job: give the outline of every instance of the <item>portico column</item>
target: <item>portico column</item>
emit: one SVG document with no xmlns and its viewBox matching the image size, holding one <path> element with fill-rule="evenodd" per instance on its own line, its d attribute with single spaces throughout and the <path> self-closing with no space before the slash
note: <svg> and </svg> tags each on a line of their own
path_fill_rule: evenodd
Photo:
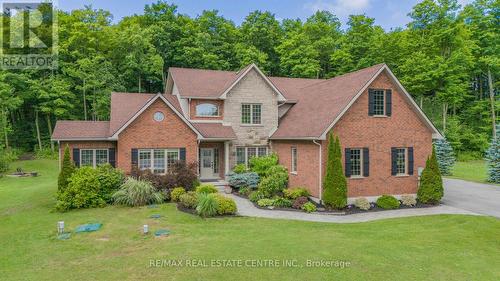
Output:
<svg viewBox="0 0 500 281">
<path fill-rule="evenodd" d="M 225 141 L 224 144 L 224 159 L 225 169 L 224 171 L 225 175 L 225 179 L 226 177 L 226 176 L 229 172 L 229 141 Z"/>
</svg>

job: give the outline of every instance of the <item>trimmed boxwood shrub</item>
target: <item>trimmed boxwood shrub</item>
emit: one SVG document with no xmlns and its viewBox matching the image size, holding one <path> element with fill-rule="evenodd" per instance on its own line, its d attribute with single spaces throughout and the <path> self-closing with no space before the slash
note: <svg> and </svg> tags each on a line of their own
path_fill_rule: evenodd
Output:
<svg viewBox="0 0 500 281">
<path fill-rule="evenodd" d="M 236 189 L 239 189 L 243 187 L 248 187 L 252 189 L 258 188 L 257 187 L 259 183 L 260 179 L 260 178 L 257 173 L 251 172 L 248 173 L 232 174 L 228 176 L 228 182 L 230 186 Z"/>
<path fill-rule="evenodd" d="M 292 201 L 288 199 L 280 197 L 280 198 L 275 199 L 273 204 L 275 207 L 288 208 L 292 206 Z"/>
<path fill-rule="evenodd" d="M 175 187 L 171 192 L 171 200 L 174 202 L 178 202 L 180 198 L 180 196 L 186 193 L 185 189 L 182 187 Z"/>
<path fill-rule="evenodd" d="M 179 196 L 179 205 L 182 207 L 189 209 L 195 209 L 197 205 L 198 201 L 198 195 L 197 193 L 193 191 L 190 191 L 186 193 Z"/>
<path fill-rule="evenodd" d="M 115 203 L 116 204 L 130 206 L 142 206 L 150 204 L 158 204 L 163 202 L 164 198 L 163 194 L 155 189 L 155 188 L 150 182 L 143 180 L 137 180 L 131 177 L 129 177 L 117 192 L 114 193 L 112 197 Z"/>
<path fill-rule="evenodd" d="M 377 199 L 376 203 L 380 208 L 387 209 L 395 209 L 399 208 L 400 204 L 400 203 L 395 197 L 388 195 L 383 195 Z"/>
<path fill-rule="evenodd" d="M 301 208 L 303 210 L 307 212 L 308 213 L 315 212 L 317 210 L 316 205 L 312 204 L 314 203 L 308 202 L 304 204 L 303 204 Z"/>
<path fill-rule="evenodd" d="M 197 187 L 196 188 L 196 192 L 199 193 L 203 193 L 207 194 L 212 193 L 217 193 L 218 191 L 218 190 L 214 185 L 210 184 L 203 184 Z"/>
<path fill-rule="evenodd" d="M 304 204 L 310 201 L 308 199 L 307 197 L 298 197 L 293 203 L 292 207 L 296 209 L 301 209 Z"/>
<path fill-rule="evenodd" d="M 196 208 L 197 213 L 202 217 L 211 217 L 216 215 L 218 210 L 218 204 L 215 193 L 198 193 L 198 200 Z"/>
<path fill-rule="evenodd" d="M 310 195 L 307 189 L 301 187 L 297 187 L 295 188 L 291 188 L 283 190 L 284 196 L 289 199 L 294 200 L 299 197 L 306 197 L 310 196 Z"/>
<path fill-rule="evenodd" d="M 232 199 L 224 196 L 220 194 L 216 194 L 216 200 L 218 205 L 217 210 L 217 214 L 220 215 L 232 215 L 236 213 L 237 211 L 237 207 L 235 201 Z"/>
</svg>

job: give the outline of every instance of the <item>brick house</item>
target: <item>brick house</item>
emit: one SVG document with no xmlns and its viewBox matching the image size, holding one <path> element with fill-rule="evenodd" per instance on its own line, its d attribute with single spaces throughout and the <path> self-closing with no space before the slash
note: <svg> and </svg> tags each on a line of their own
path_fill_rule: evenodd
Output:
<svg viewBox="0 0 500 281">
<path fill-rule="evenodd" d="M 384 63 L 329 79 L 309 79 L 274 77 L 266 77 L 254 63 L 237 72 L 176 68 L 169 68 L 165 94 L 112 93 L 110 121 L 58 121 L 51 139 L 59 142 L 61 150 L 68 144 L 72 152 L 72 158 L 77 166 L 89 165 L 93 166 L 108 162 L 128 173 L 133 166 L 164 174 L 173 162 L 180 160 L 199 163 L 199 176 L 201 180 L 221 180 L 237 164 L 248 164 L 248 159 L 274 152 L 278 154 L 280 163 L 288 168 L 290 175 L 289 185 L 305 187 L 316 197 L 321 199 L 323 177 L 327 158 L 328 134 L 332 132 L 339 136 L 343 151 L 343 163 L 348 182 L 348 194 L 351 199 L 360 196 L 369 197 L 384 194 L 416 194 L 419 172 L 425 165 L 426 158 L 431 154 L 433 138 L 443 138 Z"/>
</svg>

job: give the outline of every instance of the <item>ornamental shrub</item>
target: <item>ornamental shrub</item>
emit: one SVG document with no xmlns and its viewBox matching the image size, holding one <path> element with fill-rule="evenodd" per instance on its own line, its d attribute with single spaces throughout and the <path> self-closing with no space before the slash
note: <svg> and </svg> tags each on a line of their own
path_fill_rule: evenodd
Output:
<svg viewBox="0 0 500 281">
<path fill-rule="evenodd" d="M 298 197 L 298 198 L 294 200 L 292 207 L 293 208 L 297 209 L 301 209 L 304 204 L 310 201 L 308 199 L 307 197 Z"/>
<path fill-rule="evenodd" d="M 62 163 L 61 170 L 58 177 L 58 190 L 59 192 L 63 192 L 66 187 L 67 187 L 69 179 L 74 172 L 75 171 L 75 167 L 72 161 L 71 162 L 69 146 L 67 144 L 64 150 L 63 162 Z M 0 161 L 1 163 L 1 158 Z"/>
<path fill-rule="evenodd" d="M 312 204 L 314 203 L 308 202 L 304 204 L 303 204 L 301 208 L 303 210 L 307 212 L 308 213 L 315 212 L 317 210 L 316 205 Z"/>
<path fill-rule="evenodd" d="M 238 191 L 239 194 L 245 196 L 247 196 L 252 192 L 250 188 L 245 186 L 245 187 L 240 188 Z"/>
<path fill-rule="evenodd" d="M 196 188 L 196 192 L 199 193 L 203 193 L 207 194 L 212 193 L 218 193 L 218 189 L 212 184 L 203 184 L 197 187 Z"/>
<path fill-rule="evenodd" d="M 437 161 L 435 150 L 433 149 L 431 157 L 427 159 L 426 164 L 421 176 L 419 188 L 417 192 L 417 196 L 419 201 L 426 204 L 438 204 L 444 193 L 443 189 L 443 185 L 441 176 Z"/>
<path fill-rule="evenodd" d="M 180 196 L 186 193 L 185 189 L 182 187 L 175 187 L 171 192 L 171 200 L 174 202 L 179 202 Z"/>
<path fill-rule="evenodd" d="M 288 208 L 292 207 L 292 201 L 288 199 L 280 197 L 280 198 L 275 199 L 273 204 L 275 207 Z"/>
<path fill-rule="evenodd" d="M 500 138 L 496 137 L 498 138 L 492 140 L 490 146 L 486 152 L 486 159 L 488 167 L 488 181 L 490 182 L 499 184 L 500 182 Z"/>
<path fill-rule="evenodd" d="M 155 189 L 155 188 L 150 182 L 143 180 L 137 180 L 131 177 L 129 177 L 117 192 L 114 193 L 112 197 L 115 203 L 119 205 L 134 206 L 142 206 L 150 204 L 158 204 L 163 202 L 164 198 L 163 194 Z"/>
<path fill-rule="evenodd" d="M 402 205 L 409 206 L 415 206 L 417 202 L 415 196 L 411 195 L 402 195 L 401 198 Z"/>
<path fill-rule="evenodd" d="M 216 194 L 214 193 L 198 193 L 198 200 L 196 208 L 197 213 L 202 217 L 211 217 L 216 215 L 218 210 L 218 203 L 216 199 Z"/>
<path fill-rule="evenodd" d="M 55 208 L 60 211 L 66 211 L 72 209 L 85 208 L 102 207 L 106 205 L 106 201 L 102 195 L 100 188 L 100 183 L 98 177 L 98 171 L 90 167 L 82 167 L 75 171 L 68 180 L 68 184 L 66 188 L 58 191 L 57 197 L 58 201 Z"/>
<path fill-rule="evenodd" d="M 233 173 L 240 174 L 247 172 L 248 169 L 247 168 L 245 164 L 237 164 L 233 169 Z"/>
<path fill-rule="evenodd" d="M 347 180 L 346 180 L 341 162 L 341 151 L 339 137 L 333 138 L 333 133 L 329 136 L 328 151 L 328 155 L 326 173 L 323 184 L 323 200 L 324 204 L 332 208 L 341 209 L 347 205 Z"/>
<path fill-rule="evenodd" d="M 273 206 L 275 200 L 267 198 L 263 198 L 265 199 L 261 199 L 257 201 L 258 206 L 262 207 Z"/>
<path fill-rule="evenodd" d="M 266 197 L 262 192 L 257 190 L 258 191 L 254 191 L 250 193 L 248 197 L 251 202 L 256 202 L 260 200 L 261 199 L 266 198 Z"/>
<path fill-rule="evenodd" d="M 197 205 L 198 201 L 198 195 L 197 193 L 193 191 L 190 191 L 186 193 L 179 196 L 179 205 L 185 208 L 190 209 L 195 209 Z"/>
<path fill-rule="evenodd" d="M 251 172 L 247 173 L 235 174 L 230 174 L 228 178 L 228 182 L 230 186 L 236 189 L 239 189 L 243 187 L 248 187 L 252 189 L 258 188 L 257 187 L 259 183 L 260 179 L 260 178 L 257 173 Z"/>
<path fill-rule="evenodd" d="M 288 171 L 284 166 L 280 165 L 276 165 L 269 169 L 269 175 L 263 178 L 259 184 L 258 189 L 260 191 L 267 197 L 271 197 L 275 195 L 279 192 L 281 192 L 287 187 L 288 181 Z"/>
<path fill-rule="evenodd" d="M 163 175 L 158 174 L 154 174 L 149 170 L 141 170 L 136 167 L 132 168 L 131 176 L 137 179 L 144 179 L 150 181 L 156 189 L 160 190 L 166 193 L 176 187 L 182 186 L 188 191 L 193 190 L 199 185 L 199 181 L 197 175 L 197 164 L 195 163 L 186 164 L 184 161 L 177 161 L 169 167 L 167 174 Z"/>
<path fill-rule="evenodd" d="M 112 203 L 112 195 L 120 188 L 124 181 L 125 177 L 122 171 L 118 169 L 113 168 L 110 164 L 105 164 L 97 167 L 97 171 L 98 173 L 97 177 L 100 184 L 100 191 L 104 199 L 108 203 Z"/>
<path fill-rule="evenodd" d="M 278 165 L 278 158 L 277 154 L 273 153 L 266 156 L 256 157 L 251 158 L 249 161 L 250 170 L 257 173 L 260 177 L 264 177 L 269 175 L 273 172 L 269 170 L 274 166 Z"/>
<path fill-rule="evenodd" d="M 220 215 L 232 215 L 236 213 L 237 211 L 237 207 L 235 201 L 232 199 L 224 196 L 220 194 L 216 194 L 217 208 L 217 214 Z"/>
<path fill-rule="evenodd" d="M 370 209 L 371 208 L 371 204 L 370 203 L 366 198 L 362 197 L 359 198 L 358 198 L 354 201 L 354 205 L 358 208 L 365 211 Z"/>
<path fill-rule="evenodd" d="M 399 208 L 400 204 L 400 203 L 395 197 L 388 195 L 383 195 L 377 199 L 376 203 L 380 208 L 387 209 L 395 209 Z"/>
<path fill-rule="evenodd" d="M 436 155 L 438 163 L 438 165 L 442 175 L 451 175 L 451 170 L 455 162 L 455 157 L 453 149 L 449 142 L 445 139 L 437 139 L 439 140 L 435 140 L 434 145 L 436 151 Z"/>
<path fill-rule="evenodd" d="M 297 187 L 295 188 L 290 188 L 283 190 L 284 196 L 289 199 L 294 200 L 299 197 L 303 196 L 306 197 L 310 196 L 310 195 L 307 189 L 301 187 Z"/>
</svg>

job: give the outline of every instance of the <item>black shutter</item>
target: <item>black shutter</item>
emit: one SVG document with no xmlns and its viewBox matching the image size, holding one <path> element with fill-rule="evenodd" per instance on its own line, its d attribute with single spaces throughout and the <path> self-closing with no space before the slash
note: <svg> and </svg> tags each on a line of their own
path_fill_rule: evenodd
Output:
<svg viewBox="0 0 500 281">
<path fill-rule="evenodd" d="M 391 116 L 392 112 L 392 91 L 391 89 L 387 89 L 386 92 L 386 114 L 387 116 Z"/>
<path fill-rule="evenodd" d="M 349 148 L 345 148 L 345 175 L 346 177 L 350 177 L 351 175 L 351 150 Z"/>
<path fill-rule="evenodd" d="M 182 161 L 186 161 L 186 148 L 180 148 L 179 151 L 179 159 Z"/>
<path fill-rule="evenodd" d="M 138 165 L 138 150 L 136 149 L 131 149 L 131 160 L 132 168 L 137 167 Z"/>
<path fill-rule="evenodd" d="M 413 147 L 408 147 L 408 173 L 409 175 L 413 175 L 414 171 L 414 162 Z"/>
<path fill-rule="evenodd" d="M 73 160 L 76 167 L 79 167 L 80 165 L 80 149 L 76 148 L 73 148 Z"/>
<path fill-rule="evenodd" d="M 392 162 L 391 169 L 391 175 L 396 175 L 397 173 L 397 149 L 395 148 L 391 148 L 391 164 Z"/>
<path fill-rule="evenodd" d="M 367 148 L 363 148 L 363 175 L 364 177 L 368 177 L 369 175 L 369 149 Z"/>
<path fill-rule="evenodd" d="M 109 148 L 108 150 L 108 154 L 109 158 L 108 161 L 109 163 L 112 167 L 116 167 L 116 153 L 115 148 Z"/>
<path fill-rule="evenodd" d="M 373 89 L 369 89 L 368 91 L 369 97 L 369 101 L 368 106 L 369 106 L 368 110 L 368 114 L 369 116 L 373 116 L 374 114 L 374 91 Z"/>
</svg>

